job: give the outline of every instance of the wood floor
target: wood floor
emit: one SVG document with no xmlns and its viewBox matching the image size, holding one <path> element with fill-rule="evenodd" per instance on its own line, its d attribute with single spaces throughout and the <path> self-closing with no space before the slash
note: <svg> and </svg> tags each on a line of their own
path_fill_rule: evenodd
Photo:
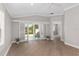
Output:
<svg viewBox="0 0 79 59">
<path fill-rule="evenodd" d="M 79 49 L 74 48 L 70 46 L 66 45 L 62 42 L 59 40 L 52 40 L 54 41 L 50 40 L 36 40 L 34 41 L 25 42 L 18 44 L 20 45 L 13 44 L 8 53 L 7 56 L 79 56 Z"/>
</svg>

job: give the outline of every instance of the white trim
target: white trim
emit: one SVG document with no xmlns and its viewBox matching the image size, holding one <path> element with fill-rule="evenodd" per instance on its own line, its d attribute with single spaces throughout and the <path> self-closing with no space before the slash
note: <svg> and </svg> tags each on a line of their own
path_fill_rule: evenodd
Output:
<svg viewBox="0 0 79 59">
<path fill-rule="evenodd" d="M 45 21 L 46 22 L 38 21 L 29 21 L 17 20 L 12 20 L 12 22 L 17 22 L 27 24 L 51 24 L 49 22 Z"/>
<path fill-rule="evenodd" d="M 21 40 L 18 42 L 24 42 L 29 40 Z M 16 41 L 12 41 L 12 43 L 16 43 Z"/>
<path fill-rule="evenodd" d="M 20 37 L 20 27 L 21 23 L 19 23 L 19 39 Z"/>
<path fill-rule="evenodd" d="M 5 57 L 7 55 L 9 51 L 11 46 L 12 46 L 12 42 L 11 42 L 6 51 L 4 55 Z"/>
<path fill-rule="evenodd" d="M 59 24 L 58 25 L 62 23 L 59 21 L 55 21 L 51 23 L 55 24 Z"/>
<path fill-rule="evenodd" d="M 65 41 L 61 38 L 60 40 L 63 42 Z"/>
<path fill-rule="evenodd" d="M 20 40 L 20 42 L 24 42 L 29 40 Z"/>
<path fill-rule="evenodd" d="M 12 43 L 15 43 L 17 41 L 12 41 Z"/>
<path fill-rule="evenodd" d="M 75 45 L 65 42 L 64 41 L 65 44 L 75 48 L 79 49 L 79 46 Z"/>
<path fill-rule="evenodd" d="M 79 6 L 79 4 L 78 4 L 71 6 L 63 10 L 66 11 L 77 6 Z"/>
</svg>

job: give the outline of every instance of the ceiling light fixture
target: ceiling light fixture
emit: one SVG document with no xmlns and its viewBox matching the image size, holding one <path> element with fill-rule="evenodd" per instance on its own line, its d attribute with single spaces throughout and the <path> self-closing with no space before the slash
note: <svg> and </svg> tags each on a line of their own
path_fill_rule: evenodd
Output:
<svg viewBox="0 0 79 59">
<path fill-rule="evenodd" d="M 55 13 L 50 13 L 51 15 Z"/>
<path fill-rule="evenodd" d="M 33 4 L 35 3 L 30 3 L 31 6 L 35 5 Z"/>
</svg>

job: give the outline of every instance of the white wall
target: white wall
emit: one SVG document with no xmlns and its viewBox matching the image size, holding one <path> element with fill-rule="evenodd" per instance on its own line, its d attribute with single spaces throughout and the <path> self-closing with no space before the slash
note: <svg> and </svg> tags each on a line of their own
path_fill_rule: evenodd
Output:
<svg viewBox="0 0 79 59">
<path fill-rule="evenodd" d="M 1 40 L 3 40 L 3 44 L 1 45 L 0 46 L 0 55 L 4 55 L 7 51 L 7 50 L 11 43 L 11 20 L 6 10 L 2 4 L 0 4 L 0 13 L 2 10 L 2 14 L 1 13 L 0 17 L 1 18 L 3 19 L 0 19 L 0 21 L 2 21 L 1 26 L 1 32 L 2 32 L 1 36 Z M 1 16 L 1 15 L 5 14 L 3 15 L 5 16 Z M 0 41 L 0 43 L 1 43 L 1 42 Z"/>
<path fill-rule="evenodd" d="M 25 31 L 24 27 L 25 27 L 24 23 L 18 22 L 12 22 L 12 41 L 16 41 L 16 38 L 20 38 L 22 40 L 26 39 L 25 38 L 25 34 L 24 29 Z"/>
<path fill-rule="evenodd" d="M 28 16 L 28 17 L 16 18 L 13 19 L 13 21 L 17 21 L 27 23 L 49 23 L 50 18 L 48 17 L 36 16 Z"/>
<path fill-rule="evenodd" d="M 50 22 L 51 30 L 50 29 L 51 33 L 51 37 L 52 41 L 54 37 L 53 32 L 53 27 L 54 25 L 52 24 L 57 23 L 61 23 L 59 24 L 60 26 L 59 33 L 61 37 L 62 42 L 63 40 L 63 24 L 64 16 L 62 15 L 56 15 L 58 16 L 54 16 L 50 18 Z"/>
<path fill-rule="evenodd" d="M 24 38 L 24 36 L 23 36 L 24 34 L 22 33 L 23 31 L 22 30 L 25 30 L 21 28 L 19 29 L 19 25 L 22 27 L 21 25 L 23 22 L 24 24 L 39 24 L 39 25 L 42 25 L 42 24 L 49 24 L 50 20 L 48 17 L 41 17 L 41 16 L 31 16 L 32 17 L 16 18 L 16 19 L 13 19 L 12 26 L 13 27 L 13 31 L 12 32 L 13 32 L 13 35 L 12 36 L 13 36 L 13 39 L 12 40 L 15 40 L 17 36 L 18 37 L 18 35 L 20 35 L 20 38 Z M 41 28 L 41 31 L 44 32 L 43 28 Z M 20 33 L 18 31 L 21 30 Z M 19 25 L 17 24 L 19 22 Z M 41 32 L 42 35 L 43 35 Z M 15 24 L 15 23 L 17 23 Z M 46 34 L 48 34 L 46 33 Z M 48 32 L 49 33 L 49 32 Z M 17 34 L 18 33 L 18 34 Z M 23 34 L 23 35 L 22 34 Z"/>
<path fill-rule="evenodd" d="M 50 36 L 50 24 L 39 24 L 40 32 L 40 38 L 42 39 L 47 37 L 45 36 Z"/>
<path fill-rule="evenodd" d="M 0 43 L 0 55 L 3 55 L 1 54 L 3 49 L 4 49 L 4 45 L 5 33 L 5 27 L 4 23 L 5 23 L 4 17 L 5 13 L 4 15 L 4 9 L 1 3 L 0 6 L 0 26 L 1 30 Z"/>
<path fill-rule="evenodd" d="M 12 22 L 12 41 L 17 38 L 19 38 L 19 23 L 17 22 Z"/>
<path fill-rule="evenodd" d="M 22 42 L 23 41 L 25 40 L 25 24 L 23 23 L 19 23 L 19 36 Z"/>
<path fill-rule="evenodd" d="M 52 38 L 53 39 L 53 32 L 52 32 L 52 28 L 53 28 L 53 22 L 60 22 L 61 23 L 60 27 L 61 27 L 60 34 L 61 35 L 61 40 L 63 41 L 63 28 L 62 27 L 63 25 L 64 16 L 61 15 L 58 15 L 58 16 L 53 16 L 54 17 L 48 18 L 48 17 L 42 17 L 40 16 L 39 18 L 38 16 L 26 17 L 26 18 L 17 18 L 17 19 L 13 19 L 14 22 L 21 22 L 26 24 L 33 23 L 34 24 L 35 23 L 35 24 L 39 24 L 42 25 L 42 24 L 49 24 L 49 25 L 47 25 L 48 28 L 47 29 L 46 32 L 45 32 L 45 29 L 42 28 L 41 29 L 42 32 L 41 33 L 42 36 L 44 36 L 46 34 L 46 35 L 50 35 Z M 17 31 L 17 32 L 14 32 L 14 34 L 13 34 L 15 36 L 15 35 L 17 36 L 16 33 L 19 32 Z M 18 28 L 18 27 L 16 27 L 16 25 L 14 25 L 15 28 Z M 44 32 L 45 32 L 45 33 Z M 13 39 L 14 40 L 14 39 Z"/>
<path fill-rule="evenodd" d="M 74 7 L 66 11 L 65 10 L 65 15 L 64 16 L 65 18 L 64 23 L 64 31 L 65 35 L 64 36 L 65 42 L 71 45 L 78 46 L 79 48 L 79 6 L 75 7 Z"/>
</svg>

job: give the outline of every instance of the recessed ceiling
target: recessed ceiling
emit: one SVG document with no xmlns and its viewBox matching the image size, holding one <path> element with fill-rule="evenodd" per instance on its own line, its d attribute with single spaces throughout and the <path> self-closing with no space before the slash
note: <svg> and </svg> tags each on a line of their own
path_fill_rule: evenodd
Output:
<svg viewBox="0 0 79 59">
<path fill-rule="evenodd" d="M 37 15 L 40 16 L 48 16 L 59 15 L 63 15 L 64 14 L 64 10 L 75 5 L 78 5 L 75 3 L 33 3 L 35 4 L 27 3 L 7 3 L 3 5 L 7 8 L 7 9 L 11 17 L 15 18 L 18 17 L 31 16 Z M 52 13 L 54 14 L 51 14 Z"/>
</svg>

